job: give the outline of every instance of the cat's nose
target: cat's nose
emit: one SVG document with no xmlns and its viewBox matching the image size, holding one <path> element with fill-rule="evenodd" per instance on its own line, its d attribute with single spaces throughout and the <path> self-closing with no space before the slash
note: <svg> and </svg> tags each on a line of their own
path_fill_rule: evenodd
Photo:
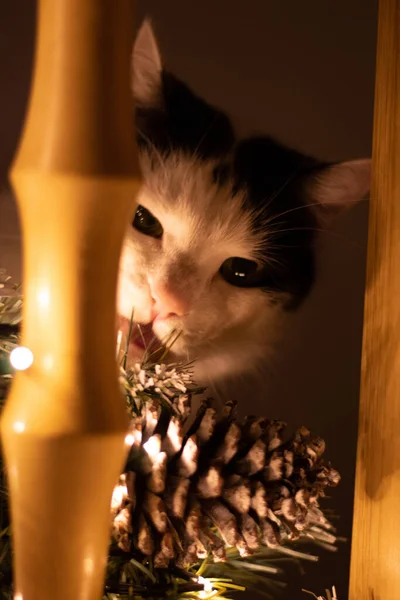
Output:
<svg viewBox="0 0 400 600">
<path fill-rule="evenodd" d="M 189 310 L 189 302 L 183 295 L 170 289 L 167 285 L 163 284 L 154 283 L 151 286 L 151 291 L 154 302 L 153 309 L 158 318 L 165 318 L 173 316 L 184 316 Z"/>
</svg>

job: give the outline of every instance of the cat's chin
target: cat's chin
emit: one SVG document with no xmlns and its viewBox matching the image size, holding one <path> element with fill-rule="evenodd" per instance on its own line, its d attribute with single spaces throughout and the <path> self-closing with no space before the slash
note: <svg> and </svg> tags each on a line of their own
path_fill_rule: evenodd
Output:
<svg viewBox="0 0 400 600">
<path fill-rule="evenodd" d="M 240 360 L 235 360 L 232 356 L 223 354 L 219 355 L 215 355 L 212 357 L 199 358 L 194 361 L 194 371 L 196 383 L 207 386 L 212 383 L 222 381 L 242 373 L 247 370 L 246 366 Z"/>
<path fill-rule="evenodd" d="M 212 388 L 228 382 L 242 381 L 243 377 L 252 376 L 258 376 L 262 373 L 265 362 L 270 363 L 274 358 L 276 346 L 276 339 L 271 337 L 267 343 L 263 340 L 250 340 L 240 339 L 233 343 L 222 342 L 211 354 L 208 348 L 203 354 L 200 353 L 193 362 L 194 372 L 194 378 L 197 384 Z"/>
</svg>

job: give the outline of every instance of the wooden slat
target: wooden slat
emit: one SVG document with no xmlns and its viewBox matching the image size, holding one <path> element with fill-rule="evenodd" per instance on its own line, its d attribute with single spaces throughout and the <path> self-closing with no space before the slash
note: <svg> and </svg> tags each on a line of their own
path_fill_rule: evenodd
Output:
<svg viewBox="0 0 400 600">
<path fill-rule="evenodd" d="M 25 128 L 12 173 L 23 229 L 24 287 L 23 344 L 33 352 L 33 366 L 17 374 L 0 424 L 10 484 L 16 576 L 16 597 L 25 600 L 100 600 L 110 529 L 109 507 L 112 489 L 123 463 L 126 414 L 119 388 L 115 360 L 115 301 L 118 261 L 124 230 L 132 213 L 139 180 L 134 142 L 130 80 L 130 59 L 133 31 L 131 0 L 39 0 L 38 35 L 34 80 Z"/>
<path fill-rule="evenodd" d="M 350 600 L 398 600 L 400 596 L 400 0 L 381 0 L 379 4 L 375 113 L 373 155 L 373 176 L 370 209 L 367 278 L 365 305 L 359 429 L 351 568 Z"/>
</svg>

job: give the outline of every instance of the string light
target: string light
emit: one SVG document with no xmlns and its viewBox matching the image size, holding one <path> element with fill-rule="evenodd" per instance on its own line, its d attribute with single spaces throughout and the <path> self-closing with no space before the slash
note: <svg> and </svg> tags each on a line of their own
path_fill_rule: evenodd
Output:
<svg viewBox="0 0 400 600">
<path fill-rule="evenodd" d="M 197 580 L 198 582 L 199 583 L 203 585 L 204 589 L 204 590 L 200 591 L 198 594 L 200 598 L 204 599 L 208 598 L 209 594 L 210 594 L 214 591 L 213 588 L 212 582 L 208 579 L 201 576 L 199 576 Z"/>
<path fill-rule="evenodd" d="M 23 433 L 25 429 L 25 423 L 24 423 L 21 421 L 17 421 L 13 424 L 13 428 L 16 433 Z"/>
<path fill-rule="evenodd" d="M 11 352 L 10 357 L 10 362 L 13 367 L 17 370 L 21 370 L 22 371 L 28 369 L 32 365 L 33 361 L 33 355 L 30 349 L 22 346 L 16 348 Z"/>
</svg>

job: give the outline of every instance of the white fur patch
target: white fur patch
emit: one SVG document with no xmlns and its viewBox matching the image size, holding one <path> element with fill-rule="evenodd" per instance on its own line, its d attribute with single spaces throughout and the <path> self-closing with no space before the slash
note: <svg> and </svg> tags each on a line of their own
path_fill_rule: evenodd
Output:
<svg viewBox="0 0 400 600">
<path fill-rule="evenodd" d="M 196 374 L 202 380 L 211 380 L 253 368 L 255 363 L 267 354 L 274 340 L 280 310 L 266 293 L 258 289 L 237 288 L 229 284 L 221 277 L 219 270 L 223 262 L 229 257 L 240 257 L 257 260 L 257 240 L 251 228 L 251 215 L 243 210 L 240 193 L 232 199 L 229 189 L 212 184 L 213 163 L 204 163 L 183 155 L 171 154 L 153 172 L 147 154 L 141 158 L 145 184 L 137 201 L 147 209 L 161 222 L 164 232 L 161 240 L 144 235 L 130 226 L 126 236 L 121 261 L 118 300 L 120 314 L 129 317 L 134 307 L 135 319 L 140 322 L 150 322 L 156 289 L 166 289 L 169 297 L 178 298 L 187 308 L 186 314 L 170 316 L 154 323 L 154 331 L 161 340 L 175 328 L 183 333 L 174 346 L 175 356 L 185 360 L 197 359 Z"/>
</svg>

